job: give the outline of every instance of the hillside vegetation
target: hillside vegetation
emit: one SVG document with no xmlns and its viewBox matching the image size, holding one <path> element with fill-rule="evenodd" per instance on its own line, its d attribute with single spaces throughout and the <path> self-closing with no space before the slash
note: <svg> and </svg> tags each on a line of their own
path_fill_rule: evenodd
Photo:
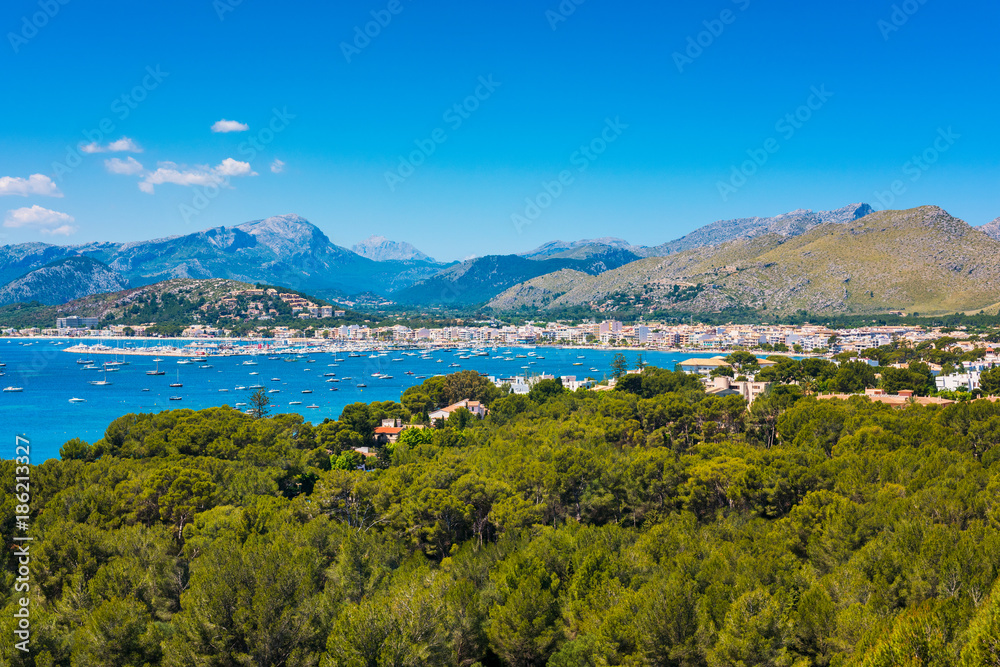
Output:
<svg viewBox="0 0 1000 667">
<path fill-rule="evenodd" d="M 348 405 L 339 420 L 308 425 L 298 414 L 255 419 L 228 407 L 123 415 L 92 445 L 73 439 L 62 448 L 62 459 L 30 467 L 32 534 L 30 591 L 13 592 L 16 558 L 6 550 L 0 599 L 0 661 L 9 665 L 18 599 L 30 596 L 32 639 L 29 665 L 189 665 L 574 667 L 604 665 L 714 667 L 737 665 L 890 667 L 904 665 L 983 667 L 1000 661 L 1000 405 L 985 401 L 898 410 L 866 400 L 818 401 L 789 386 L 759 399 L 748 413 L 740 397 L 707 397 L 692 377 L 649 368 L 614 391 L 568 393 L 555 381 L 540 382 L 528 396 L 505 396 L 476 377 L 433 378 L 403 402 Z M 362 470 L 353 447 L 368 441 L 378 421 L 439 405 L 461 394 L 488 402 L 492 412 L 482 423 L 458 412 L 443 428 L 408 431 Z M 12 493 L 0 502 L 0 528 L 10 535 L 18 508 Z M 16 464 L 4 460 L 0 472 L 12 480 Z"/>
<path fill-rule="evenodd" d="M 201 324 L 228 328 L 238 332 L 257 326 L 280 325 L 300 328 L 320 324 L 331 324 L 330 320 L 313 319 L 299 320 L 289 305 L 274 295 L 251 296 L 238 293 L 258 287 L 272 287 L 221 279 L 196 280 L 192 279 L 175 279 L 116 292 L 96 294 L 57 306 L 45 306 L 36 302 L 4 306 L 0 310 L 0 325 L 18 328 L 33 326 L 44 328 L 54 327 L 56 318 L 71 315 L 98 317 L 103 324 L 132 325 L 157 324 L 151 331 L 171 335 L 179 334 L 182 327 L 192 324 Z M 274 286 L 278 293 L 292 293 L 303 297 L 317 305 L 329 305 L 325 301 L 284 287 Z M 348 310 L 337 322 L 361 320 L 359 314 Z M 257 320 L 259 314 L 268 314 L 270 320 Z"/>
</svg>

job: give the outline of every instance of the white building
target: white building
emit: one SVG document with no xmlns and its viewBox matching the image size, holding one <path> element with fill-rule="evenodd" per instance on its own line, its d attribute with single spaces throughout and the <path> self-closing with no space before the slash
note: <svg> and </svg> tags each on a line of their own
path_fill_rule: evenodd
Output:
<svg viewBox="0 0 1000 667">
<path fill-rule="evenodd" d="M 980 387 L 980 371 L 975 370 L 964 373 L 960 373 L 944 376 L 940 375 L 935 378 L 936 387 L 938 391 L 954 391 L 961 390 L 972 391 Z"/>
</svg>

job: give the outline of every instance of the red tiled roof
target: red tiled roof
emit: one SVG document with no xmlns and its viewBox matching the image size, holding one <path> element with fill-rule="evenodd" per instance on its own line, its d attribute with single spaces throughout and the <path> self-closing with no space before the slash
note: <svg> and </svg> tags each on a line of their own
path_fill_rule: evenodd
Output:
<svg viewBox="0 0 1000 667">
<path fill-rule="evenodd" d="M 400 433 L 404 429 L 400 427 L 376 427 L 375 432 L 376 434 L 380 434 L 395 435 Z"/>
</svg>

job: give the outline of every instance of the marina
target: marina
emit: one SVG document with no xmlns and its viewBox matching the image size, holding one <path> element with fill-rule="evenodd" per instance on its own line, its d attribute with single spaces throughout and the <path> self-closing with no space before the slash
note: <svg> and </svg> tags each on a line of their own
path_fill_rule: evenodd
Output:
<svg viewBox="0 0 1000 667">
<path fill-rule="evenodd" d="M 117 341 L 112 345 L 79 345 L 79 341 L 54 339 L 35 340 L 33 345 L 18 345 L 16 339 L 0 339 L 0 360 L 6 364 L 7 380 L 0 407 L 5 438 L 27 433 L 41 460 L 58 456 L 59 447 L 74 436 L 92 442 L 101 438 L 109 423 L 128 412 L 157 412 L 169 409 L 201 409 L 226 405 L 245 411 L 252 391 L 265 388 L 272 403 L 271 413 L 298 412 L 312 422 L 338 418 L 345 404 L 399 399 L 405 389 L 435 375 L 470 370 L 497 378 L 545 374 L 602 380 L 610 373 L 610 362 L 619 349 L 585 350 L 547 346 L 544 350 L 524 347 L 376 349 L 311 346 L 257 347 L 257 343 L 224 347 L 219 345 L 187 347 L 160 345 L 143 347 L 141 342 Z M 669 368 L 692 354 L 644 352 L 648 364 Z M 100 354 L 111 354 L 124 361 L 112 367 L 90 363 Z M 186 362 L 169 375 L 163 371 L 163 362 L 172 356 Z M 289 399 L 289 394 L 312 398 L 309 404 Z M 76 399 L 70 421 L 65 412 L 70 399 Z M 637 354 L 625 351 L 631 366 Z M 538 362 L 523 370 L 524 360 Z M 585 369 L 573 365 L 585 359 Z"/>
</svg>

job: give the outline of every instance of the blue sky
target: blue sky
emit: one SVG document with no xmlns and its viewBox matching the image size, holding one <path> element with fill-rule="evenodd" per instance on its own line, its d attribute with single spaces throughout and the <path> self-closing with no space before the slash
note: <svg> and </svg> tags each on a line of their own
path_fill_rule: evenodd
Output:
<svg viewBox="0 0 1000 667">
<path fill-rule="evenodd" d="M 1000 10 L 996 3 L 873 0 L 826 3 L 750 0 L 658 4 L 628 0 L 461 2 L 449 0 L 350 0 L 341 3 L 187 0 L 153 3 L 68 0 L 7 0 L 0 9 L 0 77 L 5 95 L 0 110 L 0 242 L 79 243 L 100 240 L 140 240 L 295 212 L 320 226 L 334 242 L 347 247 L 373 233 L 410 242 L 440 260 L 527 250 L 549 240 L 616 236 L 647 246 L 672 239 L 716 219 L 780 213 L 798 208 L 827 209 L 862 200 L 884 209 L 936 204 L 976 226 L 1000 216 L 1000 135 L 996 127 L 998 52 L 993 46 Z"/>
</svg>

